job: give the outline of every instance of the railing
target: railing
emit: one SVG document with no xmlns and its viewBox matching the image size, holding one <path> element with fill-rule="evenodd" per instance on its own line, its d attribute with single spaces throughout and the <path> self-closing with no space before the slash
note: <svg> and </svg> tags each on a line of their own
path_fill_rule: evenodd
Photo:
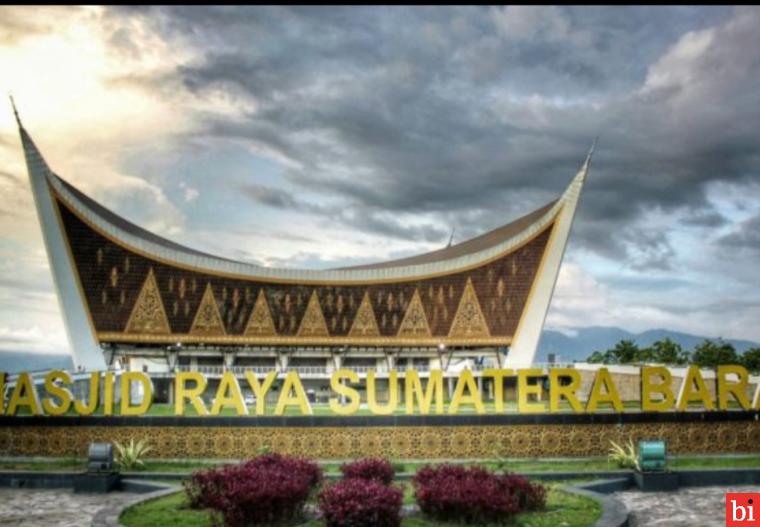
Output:
<svg viewBox="0 0 760 527">
<path fill-rule="evenodd" d="M 317 374 L 324 374 L 331 373 L 332 369 L 325 366 L 288 366 L 285 371 L 294 371 L 300 374 L 310 375 Z"/>
<path fill-rule="evenodd" d="M 353 366 L 351 365 L 341 366 L 341 369 L 345 369 L 353 371 L 357 373 L 366 373 L 371 371 L 380 373 L 381 372 L 386 372 L 389 370 L 384 366 L 381 367 L 373 366 L 357 365 Z"/>
<path fill-rule="evenodd" d="M 213 375 L 220 375 L 229 370 L 236 375 L 243 375 L 247 370 L 256 373 L 268 373 L 274 371 L 280 372 L 281 370 L 274 366 L 239 366 L 227 367 L 220 365 L 178 365 L 175 370 L 179 372 L 196 372 Z M 303 375 L 321 375 L 334 373 L 337 369 L 332 366 L 289 366 L 283 371 L 287 372 L 294 371 Z M 386 374 L 390 371 L 387 365 L 378 366 L 348 365 L 340 368 L 363 374 L 374 372 L 380 374 Z M 431 369 L 429 365 L 414 365 L 400 364 L 392 369 L 400 373 L 412 370 L 422 373 L 428 373 Z M 475 371 L 482 371 L 487 366 L 474 365 L 468 369 Z M 452 373 L 460 371 L 451 367 L 447 372 Z"/>
<path fill-rule="evenodd" d="M 396 371 L 401 372 L 405 372 L 409 370 L 414 370 L 420 372 L 428 372 L 430 369 L 429 365 L 414 365 L 410 366 L 405 364 L 400 364 L 395 367 Z"/>
<path fill-rule="evenodd" d="M 258 365 L 256 366 L 234 366 L 228 369 L 236 374 L 240 374 L 241 375 L 248 371 L 255 373 L 267 373 L 278 370 L 275 366 L 264 366 Z"/>
<path fill-rule="evenodd" d="M 175 371 L 181 372 L 197 372 L 212 375 L 220 375 L 227 371 L 231 371 L 236 375 L 243 375 L 247 371 L 258 374 L 264 374 L 274 371 L 282 371 L 274 365 L 268 366 L 257 365 L 247 366 L 238 366 L 226 367 L 222 365 L 177 365 Z M 332 366 L 288 366 L 284 371 L 293 371 L 305 375 L 322 375 L 331 374 L 337 369 Z M 379 366 L 361 365 L 351 365 L 341 366 L 341 369 L 346 369 L 361 374 L 365 374 L 371 371 L 381 374 L 389 373 L 388 366 L 384 364 Z M 431 371 L 430 366 L 426 364 L 410 365 L 401 363 L 396 365 L 393 369 L 400 373 L 413 370 L 423 373 Z M 573 368 L 575 363 L 563 362 L 557 362 L 553 363 L 544 362 L 531 364 L 531 368 L 546 370 L 552 368 Z M 455 373 L 465 369 L 469 369 L 474 372 L 480 372 L 489 368 L 496 368 L 496 365 L 469 365 L 465 368 L 460 368 L 452 364 L 444 373 Z M 44 377 L 51 370 L 38 370 L 30 373 L 34 380 Z M 9 374 L 6 378 L 6 384 L 16 383 L 19 374 Z M 70 372 L 72 377 L 79 378 L 89 375 L 89 372 Z M 170 372 L 149 372 L 155 374 L 168 373 Z"/>
</svg>

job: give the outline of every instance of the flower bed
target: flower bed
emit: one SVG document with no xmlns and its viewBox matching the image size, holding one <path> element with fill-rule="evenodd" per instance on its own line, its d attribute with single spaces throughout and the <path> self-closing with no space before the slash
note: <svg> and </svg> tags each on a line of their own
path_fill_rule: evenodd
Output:
<svg viewBox="0 0 760 527">
<path fill-rule="evenodd" d="M 127 509 L 120 517 L 120 522 L 126 527 L 214 527 L 214 523 L 206 511 L 189 509 L 185 492 L 138 504 Z M 595 524 L 601 515 L 601 505 L 591 498 L 563 492 L 555 489 L 548 493 L 546 511 L 522 513 L 513 518 L 514 527 L 543 526 L 589 527 Z M 421 515 L 402 518 L 401 527 L 441 527 L 440 522 Z M 299 519 L 290 525 L 304 527 L 323 527 L 323 522 L 315 520 L 302 524 Z"/>
<path fill-rule="evenodd" d="M 300 516 L 310 493 L 322 481 L 322 472 L 316 463 L 306 460 L 271 454 L 257 457 L 245 463 L 194 473 L 185 487 L 191 507 L 209 509 L 220 514 L 226 527 L 239 527 L 251 525 L 264 525 L 286 522 Z"/>
<path fill-rule="evenodd" d="M 388 486 L 375 479 L 349 478 L 340 481 L 325 488 L 319 498 L 319 506 L 324 518 L 326 527 L 398 527 L 401 522 L 400 510 L 402 505 L 403 493 L 399 488 Z"/>
<path fill-rule="evenodd" d="M 413 480 L 416 501 L 422 512 L 439 521 L 483 524 L 503 521 L 516 514 L 527 511 L 538 510 L 545 506 L 547 492 L 543 486 L 531 483 L 523 477 L 511 474 L 497 474 L 478 467 L 466 467 L 450 465 L 442 465 L 435 467 L 424 467 L 418 471 Z"/>
<path fill-rule="evenodd" d="M 385 485 L 390 485 L 395 477 L 395 470 L 389 461 L 385 459 L 369 458 L 362 459 L 342 465 L 340 469 L 343 475 L 344 479 L 351 479 L 356 478 L 368 480 L 375 480 Z"/>
</svg>

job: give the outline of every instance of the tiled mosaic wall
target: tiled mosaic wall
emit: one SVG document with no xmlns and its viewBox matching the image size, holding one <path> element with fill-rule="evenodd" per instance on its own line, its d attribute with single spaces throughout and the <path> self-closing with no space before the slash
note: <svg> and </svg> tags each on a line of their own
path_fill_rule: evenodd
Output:
<svg viewBox="0 0 760 527">
<path fill-rule="evenodd" d="M 550 424 L 532 425 L 514 424 L 494 426 L 302 427 L 114 426 L 0 426 L 0 456 L 85 456 L 88 444 L 92 442 L 127 441 L 131 438 L 146 440 L 154 449 L 150 457 L 169 458 L 205 458 L 238 459 L 254 456 L 261 447 L 269 447 L 272 451 L 322 459 L 340 459 L 364 456 L 384 456 L 392 458 L 418 458 L 425 459 L 515 457 L 600 456 L 607 455 L 610 440 L 666 439 L 670 453 L 729 453 L 760 452 L 760 422 L 753 420 L 712 422 L 671 422 L 616 424 Z"/>
</svg>

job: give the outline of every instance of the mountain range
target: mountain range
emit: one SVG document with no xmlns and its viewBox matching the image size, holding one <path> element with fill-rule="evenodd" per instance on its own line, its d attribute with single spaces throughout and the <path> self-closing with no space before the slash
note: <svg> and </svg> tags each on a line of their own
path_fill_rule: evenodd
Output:
<svg viewBox="0 0 760 527">
<path fill-rule="evenodd" d="M 632 340 L 640 347 L 647 347 L 656 341 L 668 338 L 682 346 L 684 350 L 689 351 L 709 337 L 695 335 L 663 329 L 653 329 L 638 333 L 633 333 L 618 327 L 597 327 L 573 328 L 572 334 L 551 330 L 544 330 L 535 362 L 546 362 L 550 353 L 556 354 L 558 361 L 566 362 L 583 361 L 595 351 L 604 351 L 613 347 L 621 340 Z M 748 349 L 754 347 L 760 347 L 758 343 L 744 340 L 724 338 L 723 341 L 732 344 L 738 353 L 742 354 Z M 713 338 L 709 340 L 718 340 Z"/>
<path fill-rule="evenodd" d="M 618 327 L 587 327 L 574 329 L 568 333 L 552 330 L 544 330 L 535 362 L 548 362 L 548 354 L 555 354 L 558 361 L 565 362 L 582 361 L 595 351 L 603 351 L 613 347 L 620 340 L 629 339 L 634 341 L 641 347 L 646 347 L 658 340 L 669 338 L 679 344 L 686 350 L 690 351 L 708 337 L 705 337 L 662 329 L 649 330 L 639 333 L 633 333 Z M 0 370 L 9 373 L 48 369 L 69 369 L 73 366 L 70 357 L 64 354 L 45 354 L 8 351 L 0 351 Z M 723 339 L 733 345 L 739 354 L 752 347 L 758 347 L 760 344 L 745 340 Z"/>
</svg>

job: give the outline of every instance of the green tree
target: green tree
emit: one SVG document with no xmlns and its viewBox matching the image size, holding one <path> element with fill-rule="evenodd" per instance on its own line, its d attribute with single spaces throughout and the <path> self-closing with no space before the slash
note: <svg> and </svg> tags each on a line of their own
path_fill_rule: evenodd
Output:
<svg viewBox="0 0 760 527">
<path fill-rule="evenodd" d="M 741 359 L 741 363 L 745 368 L 751 372 L 756 373 L 760 373 L 760 347 L 754 347 L 747 350 L 743 355 Z"/>
<path fill-rule="evenodd" d="M 615 364 L 630 364 L 637 361 L 641 353 L 640 349 L 633 340 L 622 340 L 610 351 L 611 353 Z"/>
<path fill-rule="evenodd" d="M 682 365 L 688 363 L 689 359 L 689 353 L 683 350 L 680 345 L 669 338 L 664 338 L 666 339 L 654 342 L 651 347 L 651 361 L 665 364 Z"/>
<path fill-rule="evenodd" d="M 614 364 L 629 364 L 638 361 L 641 351 L 633 340 L 621 340 L 614 347 L 603 352 L 599 351 L 595 351 L 592 355 L 587 358 L 587 361 L 591 363 Z"/>
<path fill-rule="evenodd" d="M 729 343 L 727 343 L 720 339 L 716 342 L 706 339 L 704 342 L 696 346 L 691 356 L 692 362 L 704 368 L 715 368 L 720 365 L 734 364 L 738 364 L 740 360 L 733 346 Z"/>
<path fill-rule="evenodd" d="M 606 353 L 599 351 L 595 351 L 587 358 L 587 362 L 592 363 L 599 363 L 606 364 Z"/>
<path fill-rule="evenodd" d="M 635 362 L 640 363 L 644 363 L 659 362 L 656 358 L 655 353 L 653 347 L 648 347 L 644 348 L 640 348 L 635 358 Z"/>
</svg>

